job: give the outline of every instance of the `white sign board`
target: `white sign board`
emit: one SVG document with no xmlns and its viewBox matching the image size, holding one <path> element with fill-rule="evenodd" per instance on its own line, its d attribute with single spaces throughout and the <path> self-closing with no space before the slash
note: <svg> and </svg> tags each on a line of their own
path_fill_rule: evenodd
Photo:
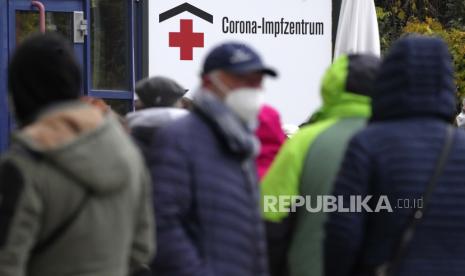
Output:
<svg viewBox="0 0 465 276">
<path fill-rule="evenodd" d="M 300 124 L 314 111 L 320 106 L 320 83 L 325 70 L 330 65 L 332 46 L 331 42 L 332 0 L 241 0 L 229 1 L 193 0 L 188 3 L 176 0 L 150 0 L 148 25 L 149 39 L 149 76 L 161 75 L 172 78 L 188 89 L 196 89 L 200 84 L 199 76 L 205 56 L 211 48 L 225 41 L 236 41 L 245 43 L 256 49 L 261 55 L 265 63 L 278 70 L 279 78 L 265 80 L 266 101 L 281 112 L 283 123 Z"/>
</svg>

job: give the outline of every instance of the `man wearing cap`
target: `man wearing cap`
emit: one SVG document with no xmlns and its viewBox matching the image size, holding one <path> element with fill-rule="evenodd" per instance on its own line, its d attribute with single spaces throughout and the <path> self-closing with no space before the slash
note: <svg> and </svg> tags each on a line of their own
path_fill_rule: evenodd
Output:
<svg viewBox="0 0 465 276">
<path fill-rule="evenodd" d="M 139 110 L 154 107 L 180 107 L 180 100 L 184 95 L 188 91 L 180 85 L 175 81 L 169 78 L 164 77 L 160 76 L 156 76 L 139 81 L 136 85 L 135 90 L 137 97 L 135 102 L 136 110 Z"/>
<path fill-rule="evenodd" d="M 158 225 L 157 229 L 158 251 L 153 266 L 155 275 L 186 276 L 268 276 L 265 236 L 259 210 L 257 176 L 255 165 L 255 157 L 259 151 L 259 144 L 253 133 L 253 129 L 257 124 L 257 115 L 262 104 L 261 86 L 264 75 L 276 76 L 275 71 L 265 67 L 259 55 L 246 45 L 239 43 L 225 43 L 214 48 L 206 57 L 201 76 L 201 88 L 195 93 L 193 110 L 190 114 L 159 130 L 150 151 L 149 164 L 154 181 L 154 204 Z"/>
<path fill-rule="evenodd" d="M 182 87 L 175 81 L 166 77 L 156 76 L 139 81 L 136 85 L 135 91 L 138 98 L 135 103 L 137 111 L 130 113 L 126 116 L 131 133 L 144 155 L 146 155 L 152 143 L 153 138 L 156 131 L 163 126 L 169 124 L 187 114 L 189 112 L 181 108 L 181 100 L 187 90 Z"/>
</svg>

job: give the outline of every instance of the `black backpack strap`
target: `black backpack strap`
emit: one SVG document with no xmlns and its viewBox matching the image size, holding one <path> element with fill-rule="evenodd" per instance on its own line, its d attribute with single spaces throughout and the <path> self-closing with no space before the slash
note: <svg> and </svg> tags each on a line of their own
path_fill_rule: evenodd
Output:
<svg viewBox="0 0 465 276">
<path fill-rule="evenodd" d="M 441 176 L 450 154 L 454 139 L 455 129 L 453 126 L 449 125 L 446 132 L 445 140 L 432 176 L 429 181 L 425 191 L 423 194 L 423 207 L 417 207 L 413 213 L 411 218 L 402 234 L 398 245 L 397 246 L 391 259 L 376 268 L 375 273 L 376 276 L 387 276 L 392 274 L 397 269 L 405 254 L 410 243 L 414 236 L 416 228 L 423 218 L 431 198 L 432 194 L 440 176 Z"/>
</svg>

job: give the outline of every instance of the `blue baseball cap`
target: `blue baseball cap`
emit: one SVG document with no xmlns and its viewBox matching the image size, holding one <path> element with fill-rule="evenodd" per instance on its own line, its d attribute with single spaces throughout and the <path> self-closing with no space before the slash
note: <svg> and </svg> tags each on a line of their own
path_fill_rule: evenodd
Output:
<svg viewBox="0 0 465 276">
<path fill-rule="evenodd" d="M 277 72 L 273 69 L 264 65 L 262 60 L 258 53 L 248 46 L 242 43 L 233 42 L 229 42 L 220 45 L 211 50 L 204 61 L 202 76 L 216 70 L 222 70 L 236 74 L 245 74 L 258 71 L 273 77 L 277 77 Z"/>
</svg>

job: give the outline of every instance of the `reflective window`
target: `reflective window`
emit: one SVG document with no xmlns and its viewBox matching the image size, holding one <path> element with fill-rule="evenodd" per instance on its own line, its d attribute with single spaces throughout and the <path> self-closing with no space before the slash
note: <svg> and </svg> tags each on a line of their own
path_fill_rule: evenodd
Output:
<svg viewBox="0 0 465 276">
<path fill-rule="evenodd" d="M 73 13 L 67 12 L 46 12 L 46 27 L 47 31 L 52 31 L 57 32 L 61 34 L 71 42 L 73 42 L 74 37 L 73 34 Z M 36 11 L 17 11 L 15 20 L 16 26 L 16 45 L 20 44 L 27 36 L 33 33 L 39 32 L 39 13 Z"/>
<path fill-rule="evenodd" d="M 91 0 L 91 26 L 90 30 L 91 40 L 91 56 L 92 78 L 92 89 L 101 90 L 119 90 L 130 91 L 130 58 L 129 35 L 129 27 L 128 0 Z"/>
</svg>

